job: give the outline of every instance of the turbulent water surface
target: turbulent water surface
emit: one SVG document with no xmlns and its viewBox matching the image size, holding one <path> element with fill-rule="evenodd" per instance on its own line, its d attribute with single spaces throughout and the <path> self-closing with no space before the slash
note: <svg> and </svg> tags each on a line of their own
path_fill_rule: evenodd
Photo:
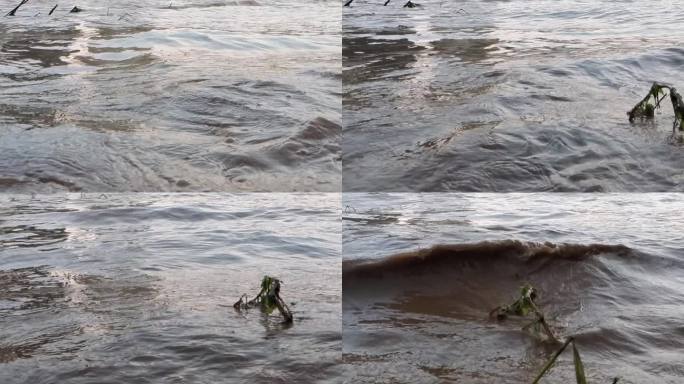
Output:
<svg viewBox="0 0 684 384">
<path fill-rule="evenodd" d="M 341 175 L 340 143 L 341 97 L 340 28 L 341 12 L 338 2 L 293 0 L 135 0 L 86 0 L 60 5 L 51 16 L 47 16 L 56 1 L 33 0 L 21 7 L 14 17 L 3 17 L 0 22 L 0 189 L 8 191 L 161 191 L 176 190 L 223 191 L 258 190 L 281 191 L 338 191 Z M 0 0 L 0 11 L 4 15 L 20 1 Z M 68 13 L 75 3 L 83 11 L 79 13 Z"/>
<path fill-rule="evenodd" d="M 684 151 L 679 136 L 672 136 L 672 107 L 666 104 L 653 122 L 629 124 L 625 113 L 646 95 L 653 81 L 669 82 L 684 90 L 681 3 L 673 1 L 558 1 L 552 0 L 476 1 L 416 0 L 424 7 L 402 8 L 403 1 L 393 0 L 385 7 L 382 0 L 355 0 L 343 13 L 344 190 L 355 191 L 668 191 L 684 189 L 683 176 Z"/>
<path fill-rule="evenodd" d="M 338 365 L 341 351 L 340 213 L 338 195 L 159 195 L 155 194 L 84 196 L 75 195 L 43 197 L 0 196 L 0 383 L 282 383 L 339 382 Z M 294 312 L 294 323 L 287 327 L 277 315 L 265 316 L 258 310 L 238 313 L 231 307 L 241 294 L 256 294 L 263 274 L 275 275 L 283 280 L 281 294 Z"/>
<path fill-rule="evenodd" d="M 343 232 L 343 344 L 345 369 L 351 382 L 409 382 L 530 383 L 557 347 L 521 329 L 530 320 L 512 318 L 501 322 L 490 319 L 489 312 L 497 306 L 513 302 L 522 284 L 530 283 L 540 291 L 539 304 L 558 337 L 575 336 L 590 383 L 610 383 L 615 376 L 621 377 L 621 383 L 681 383 L 684 379 L 684 365 L 681 358 L 684 337 L 682 295 L 684 288 L 684 221 L 679 213 L 684 209 L 684 197 L 674 194 L 613 195 L 547 194 L 498 195 L 494 194 L 354 194 L 346 195 Z M 575 382 L 571 353 L 566 353 L 552 370 L 547 382 Z"/>
</svg>

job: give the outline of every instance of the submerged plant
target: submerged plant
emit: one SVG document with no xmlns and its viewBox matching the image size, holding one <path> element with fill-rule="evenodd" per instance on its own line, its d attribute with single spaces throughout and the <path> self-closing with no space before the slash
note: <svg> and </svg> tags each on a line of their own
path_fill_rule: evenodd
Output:
<svg viewBox="0 0 684 384">
<path fill-rule="evenodd" d="M 569 337 L 544 366 L 533 382 L 532 384 L 538 384 L 543 377 L 551 368 L 557 359 L 571 342 L 573 346 L 573 362 L 575 370 L 575 375 L 577 384 L 588 384 L 584 370 L 584 368 L 574 337 Z M 612 384 L 616 384 L 619 382 L 619 378 L 615 377 L 612 382 Z"/>
<path fill-rule="evenodd" d="M 520 290 L 520 296 L 516 301 L 509 305 L 500 306 L 494 309 L 490 313 L 490 317 L 495 318 L 500 321 L 506 320 L 510 316 L 514 316 L 525 317 L 529 314 L 533 314 L 536 319 L 522 329 L 527 331 L 530 330 L 537 335 L 546 335 L 550 341 L 559 342 L 547 322 L 544 315 L 535 303 L 537 296 L 537 291 L 531 284 L 524 284 Z"/>
<path fill-rule="evenodd" d="M 517 316 L 524 317 L 530 314 L 535 314 L 535 320 L 531 323 L 522 328 L 525 330 L 533 329 L 535 334 L 540 335 L 544 334 L 551 340 L 555 342 L 560 343 L 559 339 L 554 335 L 545 319 L 544 315 L 535 303 L 538 295 L 536 290 L 531 284 L 524 284 L 520 290 L 520 296 L 516 301 L 509 305 L 499 306 L 490 312 L 490 317 L 495 318 L 500 321 L 506 320 L 510 316 Z M 564 341 L 561 346 L 544 366 L 539 374 L 537 375 L 532 384 L 538 384 L 543 377 L 547 374 L 559 357 L 569 344 L 573 343 L 573 360 L 577 384 L 587 384 L 584 368 L 574 337 L 570 336 Z M 616 384 L 620 381 L 617 377 L 613 379 L 612 384 Z"/>
<path fill-rule="evenodd" d="M 648 94 L 636 105 L 628 112 L 629 120 L 631 123 L 637 118 L 645 118 L 650 119 L 655 116 L 655 110 L 660 108 L 661 103 L 669 93 L 670 99 L 673 107 L 674 115 L 673 130 L 677 130 L 684 131 L 684 102 L 681 96 L 673 86 L 661 83 L 654 82 Z"/>
<path fill-rule="evenodd" d="M 529 284 L 526 284 L 520 288 L 520 296 L 514 303 L 498 307 L 490 313 L 492 314 L 496 314 L 497 319 L 504 320 L 510 315 L 522 316 L 526 316 L 529 312 L 533 310 L 534 302 L 537 296 L 537 292 L 535 288 Z"/>
<path fill-rule="evenodd" d="M 271 314 L 276 308 L 283 317 L 285 323 L 293 323 L 293 315 L 284 301 L 280 296 L 281 281 L 279 279 L 268 276 L 264 276 L 261 283 L 261 289 L 257 296 L 252 300 L 248 300 L 248 296 L 246 294 L 240 297 L 240 298 L 233 306 L 237 311 L 253 308 L 258 306 L 265 314 Z"/>
</svg>

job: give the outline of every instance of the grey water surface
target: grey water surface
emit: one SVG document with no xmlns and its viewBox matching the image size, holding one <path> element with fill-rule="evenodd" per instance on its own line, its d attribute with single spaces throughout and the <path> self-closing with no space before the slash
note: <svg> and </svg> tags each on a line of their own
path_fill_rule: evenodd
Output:
<svg viewBox="0 0 684 384">
<path fill-rule="evenodd" d="M 323 383 L 340 381 L 341 336 L 340 205 L 338 194 L 129 194 L 92 195 L 69 194 L 44 196 L 0 195 L 0 383 Z M 294 324 L 284 325 L 278 314 L 267 316 L 257 310 L 236 313 L 232 305 L 242 294 L 257 295 L 264 274 L 282 279 L 281 295 L 294 313 Z"/>
<path fill-rule="evenodd" d="M 684 91 L 684 58 L 681 3 L 676 1 L 543 0 L 479 1 L 418 0 L 422 7 L 402 8 L 404 1 L 356 0 L 343 13 L 343 190 L 348 191 L 461 191 L 504 192 L 527 191 L 684 191 L 683 174 L 684 153 L 681 134 L 672 135 L 673 112 L 670 103 L 664 105 L 654 122 L 629 123 L 626 113 L 647 94 L 653 81 L 667 82 Z"/>
<path fill-rule="evenodd" d="M 42 0 L 33 0 L 21 7 L 14 17 L 0 17 L 0 190 L 9 192 L 140 191 L 338 191 L 341 180 L 341 110 L 340 7 L 334 1 L 276 0 L 81 0 L 75 3 L 83 12 L 68 13 L 74 4 Z M 4 15 L 19 2 L 0 0 L 0 11 Z M 47 15 L 56 2 L 60 4 L 51 16 Z"/>
</svg>

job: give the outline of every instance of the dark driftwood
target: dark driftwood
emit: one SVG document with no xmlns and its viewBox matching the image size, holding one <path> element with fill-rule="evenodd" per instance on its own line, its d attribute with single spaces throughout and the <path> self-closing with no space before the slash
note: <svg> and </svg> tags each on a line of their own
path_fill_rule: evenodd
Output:
<svg viewBox="0 0 684 384">
<path fill-rule="evenodd" d="M 52 14 L 56 9 L 58 6 L 58 4 L 56 4 L 51 10 L 48 15 L 52 15 Z"/>
<path fill-rule="evenodd" d="M 17 11 L 22 5 L 26 4 L 29 0 L 22 0 L 16 7 L 6 14 L 6 16 L 15 16 L 15 15 Z"/>
<path fill-rule="evenodd" d="M 348 0 L 344 5 L 345 7 L 349 7 L 354 0 Z"/>
<path fill-rule="evenodd" d="M 70 13 L 77 13 L 82 11 L 82 9 L 81 9 L 76 6 L 74 6 L 70 11 Z"/>
</svg>

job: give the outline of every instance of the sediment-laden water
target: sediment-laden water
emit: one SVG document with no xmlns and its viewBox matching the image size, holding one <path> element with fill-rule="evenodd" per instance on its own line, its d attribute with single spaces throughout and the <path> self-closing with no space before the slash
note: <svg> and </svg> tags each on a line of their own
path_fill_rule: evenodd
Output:
<svg viewBox="0 0 684 384">
<path fill-rule="evenodd" d="M 491 309 L 514 302 L 521 286 L 528 282 L 540 291 L 539 305 L 555 332 L 561 339 L 574 334 L 590 383 L 610 383 L 614 377 L 621 377 L 620 383 L 680 383 L 684 378 L 681 354 L 684 339 L 682 293 L 684 289 L 684 239 L 681 229 L 684 198 L 676 194 L 621 194 L 599 195 L 565 194 L 349 194 L 344 197 L 343 234 L 343 305 L 344 359 L 347 378 L 350 382 L 386 383 L 395 382 L 432 383 L 436 382 L 513 383 L 531 382 L 558 347 L 522 330 L 529 321 L 513 318 L 500 322 L 490 318 Z M 544 382 L 575 382 L 571 353 L 565 353 Z"/>
<path fill-rule="evenodd" d="M 287 383 L 340 382 L 338 367 L 341 355 L 340 196 L 299 194 L 220 195 L 184 194 L 69 195 L 0 196 L 0 380 L 4 383 L 220 383 Z M 282 278 L 281 294 L 294 313 L 294 324 L 286 326 L 278 315 L 265 316 L 259 310 L 237 313 L 231 305 L 243 294 L 257 295 L 263 274 Z"/>
<path fill-rule="evenodd" d="M 677 1 L 555 1 L 551 0 L 483 1 L 415 1 L 424 7 L 402 8 L 403 1 L 357 0 L 344 9 L 343 20 L 344 191 L 369 191 L 664 191 L 682 190 L 684 154 L 680 135 L 672 136 L 672 107 L 667 103 L 653 122 L 628 123 L 626 113 L 647 94 L 653 80 L 667 82 L 684 91 L 684 50 L 681 43 L 684 18 Z"/>
<path fill-rule="evenodd" d="M 14 17 L 3 17 L 0 22 L 0 190 L 15 192 L 90 191 L 338 191 L 341 180 L 340 138 L 341 103 L 340 8 L 335 1 L 227 0 L 207 1 L 115 0 L 81 0 L 72 4 L 61 3 L 51 16 L 47 15 L 56 2 L 33 0 L 21 7 Z M 20 2 L 1 0 L 0 11 L 4 15 Z M 74 4 L 83 10 L 79 13 L 68 13 Z"/>
</svg>

